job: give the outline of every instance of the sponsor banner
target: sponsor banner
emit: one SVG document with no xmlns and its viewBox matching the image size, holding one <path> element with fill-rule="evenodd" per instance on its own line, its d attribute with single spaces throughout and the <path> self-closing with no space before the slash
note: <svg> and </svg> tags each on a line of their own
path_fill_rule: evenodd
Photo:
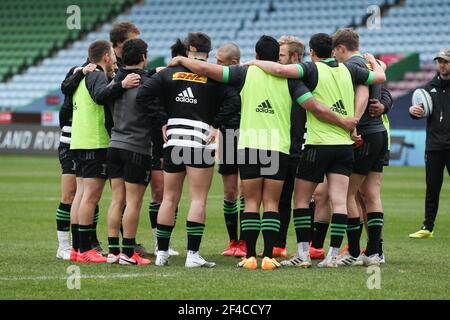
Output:
<svg viewBox="0 0 450 320">
<path fill-rule="evenodd" d="M 390 134 L 391 138 L 390 155 L 390 165 L 395 166 L 425 166 L 424 158 L 425 152 L 425 144 L 426 130 L 391 130 Z"/>
<path fill-rule="evenodd" d="M 8 124 L 12 122 L 12 113 L 10 112 L 0 112 L 0 124 Z"/>
<path fill-rule="evenodd" d="M 0 125 L 0 154 L 32 154 L 53 155 L 57 155 L 58 145 L 59 147 L 60 131 L 60 127 L 45 127 L 38 125 L 16 125 L 12 124 L 10 125 Z"/>
<path fill-rule="evenodd" d="M 46 111 L 41 113 L 41 125 L 44 126 L 48 126 L 55 127 L 59 126 L 59 112 L 57 111 Z"/>
<path fill-rule="evenodd" d="M 0 124 L 11 124 L 15 123 L 19 124 L 19 123 L 23 124 L 28 123 L 39 124 L 41 121 L 41 114 L 39 113 L 14 112 L 13 112 L 0 112 Z"/>
<path fill-rule="evenodd" d="M 59 127 L 52 127 L 36 125 L 22 125 L 14 124 L 4 125 L 3 123 L 0 127 L 0 154 L 38 154 L 57 155 L 57 150 L 59 145 L 60 133 Z M 425 130 L 391 130 L 390 166 L 424 166 L 425 140 Z"/>
<path fill-rule="evenodd" d="M 207 83 L 207 77 L 198 75 L 193 73 L 185 72 L 177 72 L 173 74 L 172 79 L 172 80 L 176 81 L 179 80 L 192 82 L 201 83 Z"/>
</svg>

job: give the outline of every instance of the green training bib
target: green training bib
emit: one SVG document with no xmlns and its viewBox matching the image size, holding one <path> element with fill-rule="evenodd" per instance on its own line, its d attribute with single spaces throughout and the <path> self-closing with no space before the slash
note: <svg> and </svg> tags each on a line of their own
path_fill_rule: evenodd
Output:
<svg viewBox="0 0 450 320">
<path fill-rule="evenodd" d="M 290 145 L 290 118 L 292 105 L 292 101 L 288 85 L 288 80 L 283 78 L 273 76 L 267 73 L 255 66 L 250 66 L 248 69 L 245 83 L 241 91 L 241 106 L 242 104 L 238 149 L 249 148 L 278 151 L 289 155 Z"/>
<path fill-rule="evenodd" d="M 108 148 L 110 138 L 105 126 L 105 117 L 104 106 L 95 103 L 90 95 L 86 85 L 85 77 L 81 82 L 73 96 L 73 109 L 72 128 L 71 149 L 95 149 Z"/>
<path fill-rule="evenodd" d="M 354 116 L 354 90 L 351 75 L 349 71 L 343 63 L 336 67 L 330 67 L 324 62 L 318 61 L 316 65 L 318 69 L 318 83 L 312 94 L 318 101 L 329 107 L 332 111 L 345 118 Z M 342 128 L 336 125 L 324 122 L 318 119 L 311 113 L 307 111 L 307 126 L 306 145 L 349 145 L 353 144 L 349 132 Z"/>
</svg>

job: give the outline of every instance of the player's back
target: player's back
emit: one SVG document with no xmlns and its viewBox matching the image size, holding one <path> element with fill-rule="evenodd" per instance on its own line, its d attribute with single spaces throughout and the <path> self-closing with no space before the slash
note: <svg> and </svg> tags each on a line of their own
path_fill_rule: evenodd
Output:
<svg viewBox="0 0 450 320">
<path fill-rule="evenodd" d="M 240 92 L 242 105 L 240 129 L 242 133 L 239 142 L 239 149 L 249 148 L 279 151 L 288 154 L 290 145 L 290 117 L 292 104 L 292 100 L 287 79 L 277 77 L 265 72 L 256 66 L 250 66 L 247 70 L 242 88 Z M 258 130 L 259 136 L 263 131 L 267 138 L 257 137 L 253 137 L 254 130 Z"/>
<path fill-rule="evenodd" d="M 161 78 L 164 91 L 163 101 L 162 102 L 167 112 L 168 118 L 182 118 L 204 122 L 209 125 L 213 120 L 219 110 L 223 95 L 223 85 L 206 77 L 197 75 L 189 70 L 182 66 L 176 66 L 167 68 L 163 70 L 155 76 Z"/>
<path fill-rule="evenodd" d="M 152 77 L 162 91 L 159 96 L 168 118 L 167 124 L 168 146 L 181 146 L 199 148 L 207 147 L 206 138 L 209 132 L 209 128 L 214 121 L 221 106 L 223 95 L 223 85 L 206 77 L 197 75 L 186 68 L 181 66 L 167 68 Z"/>
<path fill-rule="evenodd" d="M 360 120 L 357 127 L 359 133 L 369 134 L 371 133 L 383 131 L 384 126 L 381 117 L 374 117 L 370 116 L 369 111 L 369 106 L 367 106 L 365 111 Z M 363 56 L 359 55 L 355 55 L 345 62 L 348 63 L 352 63 L 362 68 L 366 68 L 373 71 L 371 64 L 366 61 Z M 369 105 L 370 103 L 370 99 L 374 99 L 381 100 L 381 91 L 382 85 L 378 84 L 379 85 L 369 85 Z"/>
<path fill-rule="evenodd" d="M 150 115 L 144 110 L 137 106 L 136 99 L 139 87 L 134 88 L 127 89 L 122 96 L 117 99 L 111 107 L 114 123 L 112 130 L 111 137 L 110 147 L 122 148 L 126 145 L 127 150 L 149 155 L 151 146 L 150 141 L 150 130 L 152 125 Z M 139 69 L 119 69 L 114 82 L 122 81 L 128 74 L 135 73 L 141 75 L 141 85 L 149 78 L 146 71 Z"/>
</svg>

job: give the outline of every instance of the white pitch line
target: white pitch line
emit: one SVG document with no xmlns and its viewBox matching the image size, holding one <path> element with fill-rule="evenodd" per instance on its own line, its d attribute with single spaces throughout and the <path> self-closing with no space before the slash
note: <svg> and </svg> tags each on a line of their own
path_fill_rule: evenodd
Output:
<svg viewBox="0 0 450 320">
<path fill-rule="evenodd" d="M 128 278 L 149 277 L 155 276 L 158 277 L 168 277 L 171 275 L 164 275 L 152 273 L 138 273 L 134 274 L 123 274 L 101 275 L 80 275 L 80 279 L 115 279 Z M 12 277 L 0 277 L 0 281 L 36 281 L 59 280 L 67 280 L 69 275 L 64 277 L 52 276 L 34 276 Z"/>
</svg>

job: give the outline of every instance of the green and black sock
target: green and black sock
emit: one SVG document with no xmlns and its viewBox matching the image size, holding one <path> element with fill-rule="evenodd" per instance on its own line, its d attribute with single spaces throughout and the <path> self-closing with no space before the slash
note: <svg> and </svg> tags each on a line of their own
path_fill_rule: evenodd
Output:
<svg viewBox="0 0 450 320">
<path fill-rule="evenodd" d="M 240 196 L 240 204 L 239 209 L 240 213 L 243 213 L 245 209 L 245 201 L 243 196 Z"/>
<path fill-rule="evenodd" d="M 151 202 L 149 206 L 149 217 L 151 225 L 151 228 L 154 229 L 157 227 L 157 218 L 160 206 L 161 206 L 161 203 L 153 202 Z"/>
<path fill-rule="evenodd" d="M 120 254 L 120 250 L 119 239 L 118 237 L 108 237 L 108 243 L 109 253 L 116 255 Z"/>
<path fill-rule="evenodd" d="M 136 238 L 123 238 L 122 243 L 122 253 L 123 253 L 130 258 L 134 255 L 135 239 Z"/>
<path fill-rule="evenodd" d="M 310 236 L 312 239 L 312 237 L 314 230 L 314 226 L 315 212 L 316 204 L 314 200 L 315 199 L 311 199 L 310 204 L 309 202 L 309 207 L 312 211 L 311 218 L 311 225 Z"/>
<path fill-rule="evenodd" d="M 337 249 L 341 247 L 343 239 L 345 235 L 347 226 L 347 215 L 345 214 L 337 213 L 333 213 L 331 222 L 330 231 L 331 238 L 330 241 L 330 247 Z"/>
<path fill-rule="evenodd" d="M 286 246 L 287 235 L 291 217 L 291 209 L 290 205 L 288 205 L 280 203 L 279 207 L 280 227 L 280 231 L 276 241 L 275 246 L 281 248 L 285 248 Z"/>
<path fill-rule="evenodd" d="M 366 251 L 366 255 L 369 256 L 378 253 L 380 248 L 380 241 L 383 224 L 383 218 L 384 216 L 382 212 L 372 212 L 367 214 L 368 226 L 368 242 Z"/>
<path fill-rule="evenodd" d="M 237 202 L 235 201 L 229 202 L 231 201 L 224 200 L 223 207 L 224 211 L 224 215 L 226 226 L 230 241 L 238 241 L 238 232 L 237 228 L 238 222 L 238 213 Z"/>
<path fill-rule="evenodd" d="M 79 225 L 77 224 L 71 224 L 72 243 L 72 248 L 76 251 L 78 251 L 80 247 L 79 236 Z"/>
<path fill-rule="evenodd" d="M 169 250 L 169 244 L 171 236 L 174 226 L 163 225 L 161 224 L 157 224 L 156 233 L 158 246 L 158 250 L 165 251 Z"/>
<path fill-rule="evenodd" d="M 312 247 L 316 248 L 317 249 L 322 249 L 324 245 L 324 243 L 326 236 L 328 230 L 329 224 L 328 222 L 320 221 L 314 221 L 314 229 L 312 237 Z"/>
<path fill-rule="evenodd" d="M 242 240 L 246 241 L 247 251 L 246 257 L 256 257 L 256 244 L 261 228 L 261 224 L 260 217 L 259 213 L 253 212 L 244 212 L 242 216 L 242 232 L 241 236 Z"/>
<path fill-rule="evenodd" d="M 186 222 L 187 236 L 187 250 L 196 252 L 200 250 L 199 249 L 202 237 L 204 232 L 205 226 L 204 224 L 190 221 L 189 220 Z"/>
<path fill-rule="evenodd" d="M 56 213 L 57 232 L 58 231 L 63 231 L 67 232 L 70 231 L 70 216 L 71 204 L 66 204 L 60 203 Z"/>
<path fill-rule="evenodd" d="M 297 243 L 304 242 L 311 242 L 311 228 L 313 213 L 314 211 L 310 208 L 298 208 L 293 210 L 293 217 L 296 235 Z"/>
<path fill-rule="evenodd" d="M 358 257 L 360 254 L 360 219 L 358 218 L 349 218 L 348 221 L 346 232 L 347 232 L 348 244 L 348 250 L 351 256 L 354 257 Z"/>
<path fill-rule="evenodd" d="M 279 234 L 280 228 L 280 218 L 278 212 L 264 212 L 262 221 L 261 222 L 261 230 L 263 235 L 264 243 L 264 249 L 263 256 L 266 257 L 272 258 L 273 248 Z"/>
<path fill-rule="evenodd" d="M 82 253 L 86 252 L 92 249 L 91 246 L 91 225 L 81 225 L 80 223 L 79 228 L 79 234 L 80 252 Z"/>
</svg>

